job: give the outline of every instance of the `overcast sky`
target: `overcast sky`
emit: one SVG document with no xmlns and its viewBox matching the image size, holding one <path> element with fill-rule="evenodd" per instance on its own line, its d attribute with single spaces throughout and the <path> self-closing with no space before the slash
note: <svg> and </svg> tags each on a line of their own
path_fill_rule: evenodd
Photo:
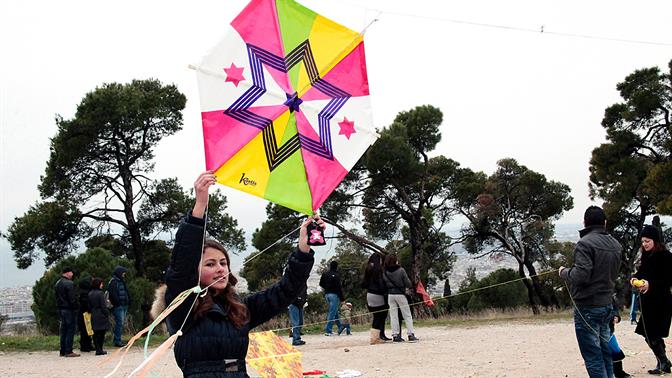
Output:
<svg viewBox="0 0 672 378">
<path fill-rule="evenodd" d="M 654 66 L 665 68 L 672 55 L 672 2 L 667 0 L 645 1 L 488 1 L 450 2 L 441 1 L 305 0 L 304 5 L 359 32 L 377 16 L 378 20 L 366 32 L 365 43 L 375 126 L 386 127 L 398 112 L 429 103 L 443 110 L 442 140 L 436 151 L 472 169 L 492 173 L 497 160 L 508 156 L 554 180 L 570 185 L 576 208 L 563 216 L 560 223 L 578 223 L 589 201 L 587 188 L 590 151 L 605 140 L 600 123 L 605 108 L 621 99 L 614 86 L 635 69 Z M 133 79 L 157 78 L 164 83 L 174 83 L 187 97 L 183 131 L 163 140 L 157 149 L 155 178 L 176 177 L 187 188 L 204 167 L 203 148 L 195 72 L 188 69 L 221 38 L 227 24 L 248 2 L 239 0 L 199 1 L 70 1 L 4 0 L 0 3 L 0 146 L 0 231 L 5 231 L 14 218 L 23 214 L 39 197 L 36 189 L 49 154 L 49 139 L 56 133 L 55 114 L 71 118 L 84 94 L 107 82 L 127 83 Z M 222 186 L 230 201 L 230 212 L 248 232 L 265 220 L 265 201 Z M 43 262 L 26 272 L 16 270 L 6 241 L 0 244 L 0 286 L 32 283 L 43 271 Z"/>
</svg>

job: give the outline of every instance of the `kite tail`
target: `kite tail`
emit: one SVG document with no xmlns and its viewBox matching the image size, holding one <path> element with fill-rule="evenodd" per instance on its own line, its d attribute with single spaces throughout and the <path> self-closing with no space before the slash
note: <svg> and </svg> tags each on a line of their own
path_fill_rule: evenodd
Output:
<svg viewBox="0 0 672 378">
<path fill-rule="evenodd" d="M 133 371 L 129 374 L 129 378 L 130 377 L 137 373 L 139 378 L 144 378 L 146 375 L 152 368 L 169 349 L 173 346 L 176 341 L 178 337 L 182 335 L 182 331 L 178 331 L 161 344 L 152 354 L 148 357 Z"/>
<path fill-rule="evenodd" d="M 161 312 L 151 324 L 133 336 L 129 341 L 126 346 L 116 350 L 115 352 L 103 361 L 98 364 L 98 366 L 105 364 L 114 359 L 123 351 L 119 360 L 113 370 L 103 378 L 108 378 L 115 374 L 121 365 L 125 356 L 128 352 L 133 344 L 147 332 L 147 338 L 145 342 L 145 360 L 147 360 L 147 349 L 150 336 L 153 329 L 167 317 L 170 313 L 187 299 L 190 294 L 200 292 L 200 287 L 196 286 L 196 287 L 185 290 L 176 297 L 166 309 Z M 180 331 L 169 338 L 168 340 L 173 340 L 171 344 L 172 345 L 177 337 L 177 335 L 181 335 Z"/>
</svg>

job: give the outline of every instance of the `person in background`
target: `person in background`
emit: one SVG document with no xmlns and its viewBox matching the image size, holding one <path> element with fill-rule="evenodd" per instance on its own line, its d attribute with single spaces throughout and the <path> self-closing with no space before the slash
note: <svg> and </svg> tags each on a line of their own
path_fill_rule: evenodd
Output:
<svg viewBox="0 0 672 378">
<path fill-rule="evenodd" d="M 303 288 L 303 289 L 293 302 L 288 306 L 289 316 L 290 322 L 292 327 L 290 331 L 292 339 L 292 345 L 297 346 L 305 344 L 305 341 L 301 339 L 301 333 L 302 327 L 304 323 L 304 307 L 306 303 L 307 299 L 307 286 Z"/>
<path fill-rule="evenodd" d="M 329 269 L 322 274 L 319 284 L 323 289 L 325 293 L 325 299 L 328 305 L 327 322 L 325 328 L 325 336 L 333 336 L 333 324 L 337 324 L 338 333 L 342 332 L 342 325 L 340 321 L 338 312 L 340 303 L 344 300 L 342 289 L 340 276 L 338 272 L 338 262 L 334 260 L 330 262 Z"/>
<path fill-rule="evenodd" d="M 349 302 L 344 302 L 341 307 L 340 311 L 341 311 L 340 319 L 342 326 L 341 331 L 339 332 L 339 336 L 345 329 L 347 335 L 351 335 L 350 324 L 350 320 L 352 313 L 352 304 Z"/>
<path fill-rule="evenodd" d="M 60 356 L 67 357 L 79 357 L 80 355 L 73 352 L 73 342 L 76 323 L 77 307 L 78 309 L 74 284 L 72 280 L 74 273 L 70 267 L 65 267 L 62 271 L 62 275 L 55 285 L 55 296 L 60 322 L 59 334 L 60 338 Z"/>
<path fill-rule="evenodd" d="M 576 305 L 574 311 L 574 322 L 577 341 L 587 371 L 590 377 L 613 377 L 613 362 L 609 345 L 610 333 L 609 325 L 612 318 L 612 301 L 616 279 L 618 275 L 622 250 L 621 246 L 616 239 L 606 232 L 606 215 L 601 207 L 589 206 L 584 213 L 584 228 L 579 232 L 581 239 L 577 242 L 574 252 L 574 264 L 570 269 L 562 266 L 558 269 L 559 276 L 569 284 L 570 294 Z"/>
<path fill-rule="evenodd" d="M 129 292 L 125 280 L 127 269 L 122 266 L 116 266 L 111 279 L 108 284 L 109 299 L 112 305 L 112 312 L 115 322 L 113 333 L 114 335 L 113 342 L 115 346 L 120 347 L 125 346 L 125 341 L 122 340 L 122 335 L 126 316 L 131 300 Z"/>
<path fill-rule="evenodd" d="M 383 257 L 377 253 L 373 253 L 369 258 L 364 271 L 364 276 L 361 287 L 366 289 L 367 309 L 372 315 L 372 321 L 370 333 L 370 345 L 378 344 L 392 340 L 385 335 L 384 329 L 389 307 L 387 301 L 387 290 L 386 285 L 383 279 Z"/>
<path fill-rule="evenodd" d="M 614 297 L 612 301 L 612 307 L 611 320 L 609 324 L 610 332 L 610 336 L 609 343 L 613 364 L 614 378 L 630 378 L 631 376 L 623 370 L 623 360 L 625 359 L 625 355 L 619 345 L 615 335 L 615 324 L 620 323 L 621 319 L 619 309 Z"/>
<path fill-rule="evenodd" d="M 647 343 L 657 359 L 656 368 L 647 371 L 650 375 L 659 375 L 671 372 L 672 365 L 666 354 L 664 338 L 668 337 L 672 319 L 672 294 L 669 290 L 672 286 L 672 254 L 666 247 L 657 228 L 651 225 L 645 225 L 641 232 L 642 255 L 640 267 L 634 275 L 630 282 L 634 289 L 639 290 L 641 303 L 640 316 L 635 332 L 640 335 L 644 336 Z"/>
<path fill-rule="evenodd" d="M 84 312 L 91 312 L 88 299 L 88 295 L 91 289 L 91 285 L 92 277 L 85 277 L 79 280 L 79 307 L 77 320 L 80 336 L 80 352 L 89 352 L 93 351 L 92 340 L 87 331 L 84 319 Z"/>
<path fill-rule="evenodd" d="M 105 334 L 109 327 L 109 313 L 103 291 L 103 280 L 99 278 L 93 278 L 91 285 L 91 290 L 88 295 L 88 299 L 91 310 L 91 319 L 93 331 L 94 331 L 93 340 L 95 347 L 96 355 L 104 355 L 108 353 L 103 348 Z"/>
<path fill-rule="evenodd" d="M 407 327 L 408 342 L 416 342 L 420 340 L 414 334 L 413 322 L 411 310 L 405 294 L 407 288 L 411 288 L 412 284 L 404 268 L 400 266 L 396 255 L 391 254 L 386 256 L 385 260 L 383 277 L 387 287 L 390 318 L 392 330 L 393 342 L 403 342 L 404 340 L 401 335 L 401 326 L 398 311 L 400 311 Z"/>
<path fill-rule="evenodd" d="M 630 318 L 630 325 L 637 325 L 637 315 L 639 308 L 639 291 L 632 288 L 631 291 L 631 299 L 630 314 L 629 312 Z M 642 248 L 639 248 L 636 256 L 634 262 L 634 271 L 636 272 L 641 264 L 641 260 Z"/>
</svg>

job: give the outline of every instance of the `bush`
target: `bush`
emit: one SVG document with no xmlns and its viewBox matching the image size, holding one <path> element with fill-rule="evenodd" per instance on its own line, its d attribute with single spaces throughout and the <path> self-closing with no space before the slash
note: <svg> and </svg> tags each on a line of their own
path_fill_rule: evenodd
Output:
<svg viewBox="0 0 672 378">
<path fill-rule="evenodd" d="M 464 292 L 478 290 L 471 293 L 457 296 L 453 298 L 452 305 L 455 311 L 464 312 L 477 312 L 486 309 L 507 309 L 522 306 L 527 303 L 527 289 L 520 280 L 518 275 L 513 269 L 500 269 L 479 280 L 475 279 L 472 272 L 470 277 L 460 286 L 460 292 Z M 501 286 L 489 287 L 490 286 L 516 280 L 518 280 Z"/>
</svg>

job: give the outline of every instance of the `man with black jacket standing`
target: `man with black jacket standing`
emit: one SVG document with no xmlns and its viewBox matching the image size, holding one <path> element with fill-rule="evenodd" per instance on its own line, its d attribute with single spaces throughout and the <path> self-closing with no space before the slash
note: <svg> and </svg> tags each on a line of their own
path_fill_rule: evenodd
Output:
<svg viewBox="0 0 672 378">
<path fill-rule="evenodd" d="M 337 271 L 338 267 L 337 261 L 331 261 L 329 270 L 322 274 L 319 284 L 324 290 L 325 294 L 325 300 L 327 301 L 328 307 L 327 323 L 325 329 L 325 336 L 333 336 L 333 324 L 335 321 L 339 334 L 342 330 L 342 326 L 340 322 L 338 311 L 341 301 L 345 300 L 342 290 L 340 276 Z"/>
<path fill-rule="evenodd" d="M 113 273 L 113 276 L 109 282 L 108 285 L 109 298 L 112 305 L 112 311 L 115 324 L 113 332 L 113 342 L 115 346 L 120 347 L 124 346 L 126 344 L 122 340 L 123 326 L 130 302 L 130 295 L 125 280 L 126 273 L 127 269 L 122 266 L 116 266 Z"/>
<path fill-rule="evenodd" d="M 569 283 L 571 296 L 575 304 L 574 317 L 575 331 L 580 351 L 585 363 L 586 369 L 590 377 L 614 377 L 611 353 L 608 343 L 610 338 L 609 324 L 612 317 L 612 298 L 620 264 L 622 248 L 618 241 L 608 234 L 606 230 L 606 216 L 603 210 L 596 206 L 590 206 L 584 213 L 584 229 L 579 232 L 581 237 L 576 246 L 574 252 L 574 264 L 572 268 L 559 267 L 559 276 Z"/>
<path fill-rule="evenodd" d="M 62 276 L 57 282 L 55 286 L 55 292 L 56 302 L 58 309 L 60 324 L 59 334 L 60 338 L 60 356 L 67 357 L 79 357 L 80 355 L 73 352 L 73 342 L 75 330 L 77 307 L 78 309 L 74 284 L 72 280 L 73 272 L 71 268 L 67 267 L 62 270 Z"/>
</svg>

